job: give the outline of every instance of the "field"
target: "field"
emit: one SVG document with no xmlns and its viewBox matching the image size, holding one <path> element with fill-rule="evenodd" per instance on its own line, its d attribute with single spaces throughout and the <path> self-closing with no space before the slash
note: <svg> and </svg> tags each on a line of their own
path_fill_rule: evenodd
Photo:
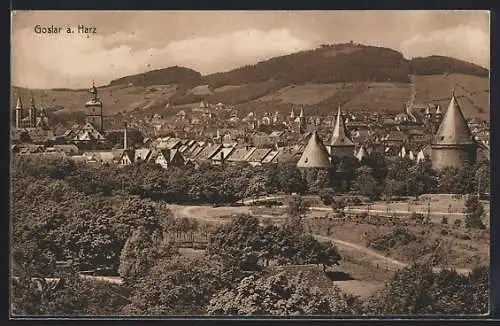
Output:
<svg viewBox="0 0 500 326">
<path fill-rule="evenodd" d="M 271 80 L 249 84 L 225 86 L 212 90 L 202 84 L 186 91 L 187 96 L 206 96 L 206 100 L 213 103 L 220 102 L 232 104 L 240 104 L 243 111 L 246 105 L 256 105 L 260 107 L 265 103 L 277 108 L 287 105 L 316 105 L 319 112 L 328 111 L 340 103 L 355 111 L 364 108 L 373 111 L 385 110 L 396 113 L 403 112 L 411 94 L 410 84 L 385 82 L 381 83 L 351 83 L 284 85 L 280 82 Z M 446 76 L 440 75 L 412 77 L 416 94 L 415 103 L 426 103 L 430 100 L 444 108 L 448 103 L 451 89 L 454 88 L 466 118 L 477 116 L 489 120 L 489 80 L 485 78 L 456 74 Z M 99 93 L 104 105 L 105 116 L 137 110 L 164 108 L 172 96 L 177 93 L 177 85 L 156 85 L 145 87 L 123 85 L 99 87 Z M 61 112 L 71 112 L 84 109 L 84 105 L 90 95 L 86 89 L 80 90 L 33 90 L 35 100 L 44 106 L 54 108 Z M 32 90 L 12 88 L 11 108 L 15 106 L 18 95 L 27 103 Z M 199 98 L 191 104 L 195 107 L 199 106 Z M 177 109 L 184 107 L 180 104 Z"/>
<path fill-rule="evenodd" d="M 330 274 L 323 274 L 321 267 L 308 265 L 300 266 L 272 267 L 283 269 L 292 273 L 302 271 L 308 281 L 313 285 L 328 288 L 334 285 L 349 293 L 366 296 L 380 288 L 391 276 L 394 271 L 415 261 L 423 262 L 433 258 L 437 267 L 453 267 L 462 273 L 466 273 L 475 267 L 481 265 L 489 265 L 489 230 L 468 230 L 462 227 L 453 226 L 453 217 L 449 216 L 447 224 L 442 224 L 440 215 L 431 218 L 430 223 L 425 224 L 417 220 L 385 217 L 375 218 L 363 218 L 359 217 L 335 218 L 332 211 L 312 209 L 307 215 L 305 221 L 306 230 L 314 235 L 319 241 L 331 241 L 336 245 L 343 258 L 341 265 L 333 268 Z M 167 205 L 177 217 L 196 218 L 199 222 L 213 225 L 229 222 L 232 216 L 239 214 L 251 214 L 280 224 L 286 216 L 286 207 L 267 207 L 254 206 L 232 207 L 193 206 Z M 462 211 L 465 199 L 447 195 L 422 195 L 421 202 L 414 204 L 418 209 L 425 208 L 430 198 L 431 210 L 447 210 L 450 206 L 452 211 Z M 399 228 L 405 228 L 416 239 L 405 244 L 398 244 L 387 250 L 379 250 L 369 247 L 369 242 L 389 234 Z M 390 206 L 392 210 L 407 209 L 407 202 L 391 202 Z M 373 207 L 385 210 L 385 203 L 375 203 Z M 184 248 L 186 255 L 200 254 L 200 251 L 192 252 Z M 487 211 L 490 203 L 485 203 Z"/>
</svg>

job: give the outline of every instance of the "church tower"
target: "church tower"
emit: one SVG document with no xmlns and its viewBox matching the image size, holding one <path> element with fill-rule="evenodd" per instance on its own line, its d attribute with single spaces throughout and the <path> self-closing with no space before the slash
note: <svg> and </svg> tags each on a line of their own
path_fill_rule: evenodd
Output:
<svg viewBox="0 0 500 326">
<path fill-rule="evenodd" d="M 36 119 L 37 115 L 35 102 L 34 99 L 33 94 L 31 94 L 30 105 L 28 113 L 29 119 L 29 128 L 35 128 L 36 126 Z"/>
<path fill-rule="evenodd" d="M 22 102 L 20 97 L 18 97 L 16 106 L 15 111 L 15 126 L 17 129 L 21 128 L 21 125 L 23 117 L 23 107 Z"/>
<path fill-rule="evenodd" d="M 328 146 L 330 156 L 335 156 L 340 158 L 348 156 L 352 157 L 354 153 L 355 145 L 352 140 L 348 137 L 346 133 L 346 129 L 344 120 L 342 116 L 340 107 L 339 106 L 336 121 L 332 137 Z"/>
<path fill-rule="evenodd" d="M 86 108 L 87 122 L 91 123 L 100 133 L 104 133 L 103 118 L 103 106 L 98 96 L 98 92 L 94 82 L 93 83 L 92 88 L 89 90 L 91 97 L 89 101 L 85 105 Z"/>
<path fill-rule="evenodd" d="M 467 122 L 463 115 L 462 111 L 455 97 L 454 92 L 452 92 L 452 96 L 446 112 L 433 139 L 431 146 L 431 159 L 433 168 L 439 170 L 449 166 L 458 168 L 462 168 L 464 163 L 475 164 L 477 153 L 477 145 L 468 126 Z"/>
<path fill-rule="evenodd" d="M 303 109 L 302 107 L 298 118 L 298 132 L 301 134 L 305 133 L 306 129 L 306 118 L 305 118 Z"/>
</svg>

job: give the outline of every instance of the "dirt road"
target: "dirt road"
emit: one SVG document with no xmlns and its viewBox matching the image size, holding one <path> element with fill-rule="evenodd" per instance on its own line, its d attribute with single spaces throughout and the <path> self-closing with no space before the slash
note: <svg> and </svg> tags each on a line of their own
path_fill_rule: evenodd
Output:
<svg viewBox="0 0 500 326">
<path fill-rule="evenodd" d="M 216 207 L 216 208 L 208 206 L 183 206 L 175 205 L 172 210 L 176 216 L 185 217 L 216 223 L 226 223 L 231 219 L 222 219 L 221 216 L 226 216 L 241 213 L 250 213 L 249 208 L 247 207 Z M 369 257 L 369 263 L 380 268 L 382 268 L 394 271 L 408 266 L 408 264 L 383 255 L 368 248 L 352 243 L 329 237 L 318 235 L 314 235 L 315 238 L 321 241 L 331 241 L 341 250 L 356 255 L 362 254 Z M 459 273 L 466 274 L 472 271 L 469 269 L 464 269 L 460 268 L 455 270 Z M 439 271 L 439 268 L 435 268 L 434 271 Z"/>
</svg>

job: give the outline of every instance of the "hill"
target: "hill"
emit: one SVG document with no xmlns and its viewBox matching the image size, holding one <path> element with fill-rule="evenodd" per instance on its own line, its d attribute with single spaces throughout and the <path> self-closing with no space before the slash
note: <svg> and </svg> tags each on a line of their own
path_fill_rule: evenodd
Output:
<svg viewBox="0 0 500 326">
<path fill-rule="evenodd" d="M 175 66 L 167 68 L 150 71 L 144 73 L 123 77 L 110 82 L 110 86 L 119 85 L 128 85 L 130 84 L 137 87 L 145 87 L 155 85 L 177 84 L 189 87 L 193 87 L 200 84 L 202 75 L 200 73 L 188 68 Z"/>
<path fill-rule="evenodd" d="M 489 71 L 477 65 L 447 57 L 433 56 L 408 60 L 400 53 L 391 49 L 348 43 L 322 46 L 315 49 L 277 57 L 233 70 L 204 76 L 191 69 L 177 66 L 124 77 L 111 81 L 109 85 L 99 87 L 99 93 L 104 103 L 106 115 L 145 110 L 171 114 L 177 106 L 194 105 L 203 100 L 213 103 L 220 102 L 237 106 L 242 112 L 255 111 L 289 111 L 292 106 L 302 105 L 308 113 L 328 113 L 339 104 L 353 111 L 365 110 L 373 111 L 402 112 L 412 93 L 415 92 L 415 103 L 420 104 L 435 102 L 445 106 L 449 98 L 451 89 L 455 88 L 466 117 L 478 116 L 489 120 Z M 85 102 L 90 97 L 86 90 L 56 89 L 52 90 L 28 90 L 14 87 L 11 103 L 13 108 L 18 94 L 28 101 L 29 93 L 33 91 L 36 101 L 41 101 L 44 106 L 59 113 L 82 110 Z"/>
</svg>

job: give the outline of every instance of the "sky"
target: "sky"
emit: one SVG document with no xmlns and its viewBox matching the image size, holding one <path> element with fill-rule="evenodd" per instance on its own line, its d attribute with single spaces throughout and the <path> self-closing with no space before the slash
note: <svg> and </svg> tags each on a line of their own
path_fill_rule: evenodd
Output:
<svg viewBox="0 0 500 326">
<path fill-rule="evenodd" d="M 97 85 L 107 84 L 113 79 L 143 72 L 177 65 L 191 68 L 203 74 L 226 71 L 277 56 L 314 48 L 322 44 L 353 42 L 392 48 L 398 50 L 407 58 L 432 55 L 444 55 L 490 67 L 490 24 L 488 11 L 176 11 L 17 11 L 12 13 L 11 33 L 12 85 L 31 88 L 87 88 L 94 80 Z M 38 25 L 44 27 L 62 27 L 61 33 L 37 33 L 34 28 Z M 78 24 L 96 28 L 96 34 L 77 33 Z M 66 34 L 67 27 L 74 29 L 75 33 Z"/>
</svg>

